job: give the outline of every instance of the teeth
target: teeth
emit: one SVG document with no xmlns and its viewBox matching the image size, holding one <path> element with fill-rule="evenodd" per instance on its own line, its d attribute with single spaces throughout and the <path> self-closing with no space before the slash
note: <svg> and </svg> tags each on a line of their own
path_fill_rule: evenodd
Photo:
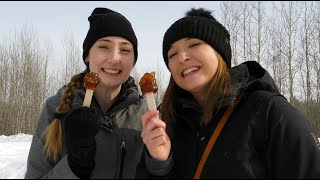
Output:
<svg viewBox="0 0 320 180">
<path fill-rule="evenodd" d="M 189 73 L 195 71 L 199 69 L 199 67 L 191 67 L 193 68 L 188 69 L 183 72 L 183 76 L 184 76 Z"/>
<path fill-rule="evenodd" d="M 105 72 L 113 74 L 116 74 L 120 72 L 120 70 L 104 69 L 103 69 Z"/>
</svg>

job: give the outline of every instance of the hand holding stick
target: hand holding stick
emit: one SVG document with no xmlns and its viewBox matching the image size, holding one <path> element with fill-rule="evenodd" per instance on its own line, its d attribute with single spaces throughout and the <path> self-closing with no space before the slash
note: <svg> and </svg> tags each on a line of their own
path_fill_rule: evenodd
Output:
<svg viewBox="0 0 320 180">
<path fill-rule="evenodd" d="M 160 113 L 151 111 L 145 113 L 142 117 L 142 123 L 143 129 L 141 133 L 141 136 L 147 148 L 149 153 L 152 158 L 160 161 L 164 161 L 168 159 L 170 153 L 171 147 L 171 143 L 170 139 L 165 130 L 166 125 L 163 121 L 159 119 L 158 114 Z M 141 79 L 139 83 L 143 95 L 147 102 L 148 108 L 150 110 L 157 110 L 155 102 L 154 94 L 157 92 L 158 88 L 156 83 L 155 72 L 145 73 Z M 149 121 L 156 116 L 157 116 L 153 121 Z M 158 129 L 164 129 L 160 131 Z M 157 134 L 157 137 L 154 135 Z"/>
</svg>

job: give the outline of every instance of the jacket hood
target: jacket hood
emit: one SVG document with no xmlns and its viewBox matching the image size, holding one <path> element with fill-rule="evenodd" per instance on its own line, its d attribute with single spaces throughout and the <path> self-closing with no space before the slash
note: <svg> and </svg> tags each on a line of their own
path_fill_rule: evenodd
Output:
<svg viewBox="0 0 320 180">
<path fill-rule="evenodd" d="M 279 92 L 278 88 L 273 79 L 270 75 L 260 64 L 255 61 L 247 61 L 243 63 L 233 67 L 230 70 L 230 76 L 232 87 L 232 91 L 223 98 L 220 106 L 225 107 L 231 105 L 235 98 L 236 97 L 241 94 L 246 95 L 252 94 L 254 92 L 258 90 L 262 90 L 279 93 Z"/>
<path fill-rule="evenodd" d="M 231 82 L 233 86 L 235 89 L 235 95 L 239 95 L 241 93 L 250 94 L 255 91 L 259 90 L 263 90 L 273 92 L 279 93 L 279 92 L 278 88 L 270 74 L 258 63 L 255 61 L 248 61 L 241 64 L 230 69 L 231 78 Z"/>
</svg>

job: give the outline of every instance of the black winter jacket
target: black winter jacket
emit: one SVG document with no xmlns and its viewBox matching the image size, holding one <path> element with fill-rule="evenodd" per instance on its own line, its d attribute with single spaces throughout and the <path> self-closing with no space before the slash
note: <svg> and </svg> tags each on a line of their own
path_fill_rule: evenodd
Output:
<svg viewBox="0 0 320 180">
<path fill-rule="evenodd" d="M 235 96 L 243 93 L 244 97 L 232 113 L 217 140 L 207 160 L 200 177 L 203 178 L 320 178 L 320 147 L 318 136 L 312 129 L 307 119 L 286 100 L 283 96 L 279 94 L 277 87 L 269 74 L 257 63 L 253 61 L 249 61 L 235 67 L 230 70 L 233 81 L 233 85 L 237 90 L 229 97 L 224 99 L 223 105 L 219 112 L 208 125 L 203 127 L 198 124 L 201 116 L 201 110 L 194 106 L 185 104 L 181 105 L 178 119 L 174 129 L 175 135 L 171 142 L 172 147 L 170 158 L 163 162 L 152 160 L 146 151 L 137 170 L 137 178 L 143 178 L 161 177 L 168 178 L 193 178 L 203 152 L 218 122 L 226 109 L 232 102 Z M 168 173 L 163 174 L 163 176 L 154 176 L 154 174 L 146 169 L 152 169 Z"/>
</svg>

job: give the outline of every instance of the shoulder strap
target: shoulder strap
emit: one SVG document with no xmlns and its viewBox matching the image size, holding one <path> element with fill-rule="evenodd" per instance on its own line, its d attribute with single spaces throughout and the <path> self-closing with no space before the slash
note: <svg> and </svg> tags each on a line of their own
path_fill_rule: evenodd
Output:
<svg viewBox="0 0 320 180">
<path fill-rule="evenodd" d="M 219 135 L 228 119 L 236 105 L 239 103 L 242 97 L 243 96 L 239 96 L 232 105 L 228 107 L 228 108 L 220 120 L 211 137 L 209 141 L 203 154 L 199 163 L 195 174 L 193 178 L 194 179 L 199 179 L 203 168 L 210 153 Z"/>
</svg>

